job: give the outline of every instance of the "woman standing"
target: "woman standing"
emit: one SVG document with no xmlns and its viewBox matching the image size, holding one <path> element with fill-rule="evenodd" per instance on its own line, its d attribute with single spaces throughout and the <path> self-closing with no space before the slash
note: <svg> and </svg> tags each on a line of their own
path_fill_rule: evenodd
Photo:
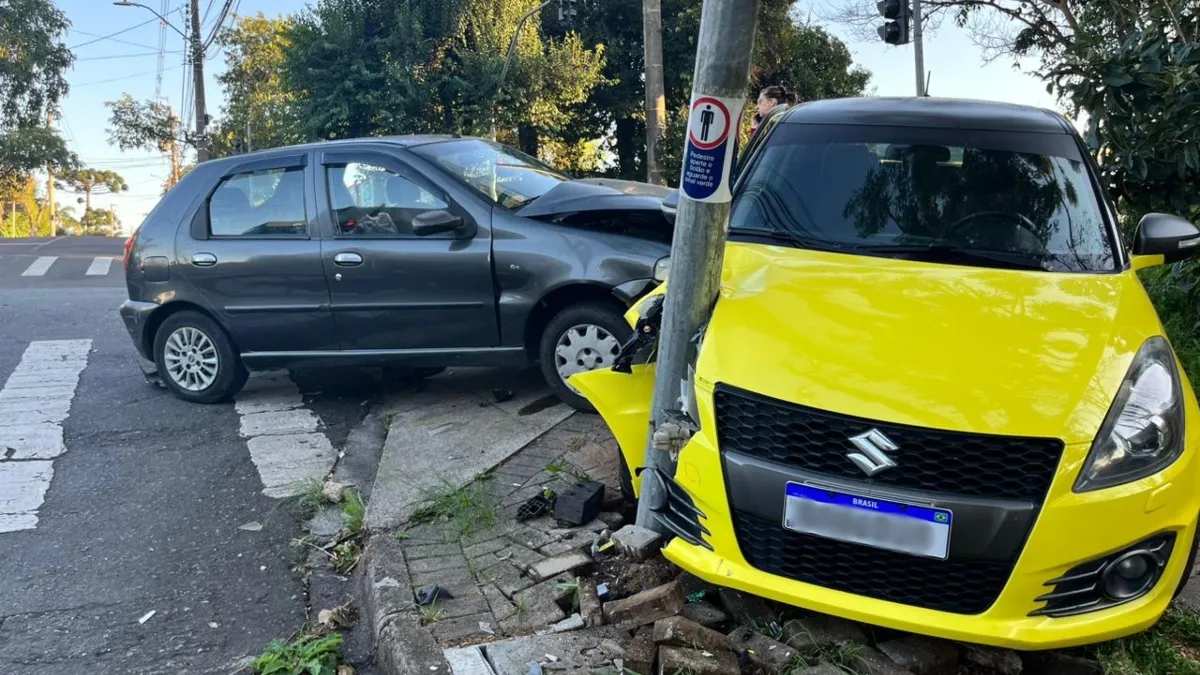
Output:
<svg viewBox="0 0 1200 675">
<path fill-rule="evenodd" d="M 762 89 L 758 97 L 756 114 L 752 118 L 751 136 L 755 133 L 767 113 L 779 105 L 792 105 L 792 95 L 781 85 L 772 85 Z"/>
</svg>

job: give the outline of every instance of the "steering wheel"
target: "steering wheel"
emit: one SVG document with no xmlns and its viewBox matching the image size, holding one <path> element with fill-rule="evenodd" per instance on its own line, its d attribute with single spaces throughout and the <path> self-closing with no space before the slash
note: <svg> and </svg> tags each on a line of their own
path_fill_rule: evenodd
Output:
<svg viewBox="0 0 1200 675">
<path fill-rule="evenodd" d="M 1036 225 L 1024 215 L 1015 212 L 993 211 L 981 211 L 966 215 L 953 223 L 948 227 L 943 236 L 949 239 L 967 224 L 972 221 L 978 218 L 992 216 L 996 216 L 1005 217 L 1014 220 L 1019 227 L 1025 230 L 1034 236 L 1040 238 Z"/>
</svg>

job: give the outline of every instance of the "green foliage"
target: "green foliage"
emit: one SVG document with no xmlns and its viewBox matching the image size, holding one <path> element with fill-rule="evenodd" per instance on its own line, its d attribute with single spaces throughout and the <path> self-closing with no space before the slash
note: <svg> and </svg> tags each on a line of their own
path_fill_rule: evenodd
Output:
<svg viewBox="0 0 1200 675">
<path fill-rule="evenodd" d="M 363 533 L 366 507 L 359 490 L 346 490 L 344 494 L 344 501 L 342 507 L 343 515 L 342 513 L 343 524 L 347 530 L 354 534 L 358 534 Z"/>
<path fill-rule="evenodd" d="M 1200 620 L 1200 616 L 1182 609 L 1173 609 L 1168 611 L 1157 625 L 1146 631 L 1127 638 L 1101 644 L 1095 648 L 1096 657 L 1103 663 L 1105 675 L 1200 675 Z"/>
<path fill-rule="evenodd" d="M 1086 141 L 1095 155 L 1104 180 L 1122 211 L 1138 214 L 1162 210 L 1200 221 L 1200 10 L 1192 0 L 1166 0 L 1162 2 L 1125 4 L 1109 0 L 1081 6 L 1072 42 L 1058 55 L 1048 58 L 1042 73 L 1053 90 L 1076 112 L 1087 115 Z"/>
<path fill-rule="evenodd" d="M 424 491 L 421 507 L 412 514 L 415 521 L 453 522 L 461 535 L 467 535 L 492 527 L 496 521 L 496 507 L 488 485 L 484 480 L 459 488 L 448 482 L 444 482 L 436 488 Z"/>
<path fill-rule="evenodd" d="M 1168 338 L 1193 387 L 1200 385 L 1200 333 L 1197 329 L 1200 325 L 1200 315 L 1197 310 L 1200 293 L 1200 269 L 1200 261 L 1190 261 L 1175 265 L 1147 269 L 1140 272 L 1139 276 L 1153 303 L 1163 325 Z"/>
<path fill-rule="evenodd" d="M 279 640 L 273 640 L 261 656 L 257 657 L 249 666 L 251 671 L 260 675 L 335 675 L 341 660 L 341 648 L 344 640 L 340 634 L 333 633 L 325 636 L 306 635 L 290 642 Z"/>
<path fill-rule="evenodd" d="M 135 150 L 155 150 L 166 153 L 176 141 L 180 126 L 180 121 L 166 104 L 158 101 L 138 102 L 125 92 L 119 100 L 105 102 L 104 106 L 111 111 L 108 132 L 109 143 L 124 151 Z"/>
<path fill-rule="evenodd" d="M 64 140 L 48 127 L 48 115 L 56 111 L 59 102 L 69 89 L 64 74 L 74 61 L 71 52 L 61 41 L 69 25 L 64 13 L 48 0 L 7 0 L 0 4 L 0 181 L 12 186 L 12 181 L 31 172 L 48 166 L 57 170 L 74 167 L 77 159 L 67 149 Z"/>
<path fill-rule="evenodd" d="M 103 194 L 123 192 L 128 190 L 128 185 L 122 176 L 111 170 L 87 169 L 82 168 L 64 172 L 56 181 L 59 188 L 83 193 L 84 197 L 79 200 L 85 204 L 85 219 L 91 210 L 91 195 L 96 194 Z"/>
<path fill-rule="evenodd" d="M 106 236 L 117 236 L 121 231 L 120 221 L 113 211 L 88 207 L 79 222 L 80 234 Z"/>
<path fill-rule="evenodd" d="M 288 52 L 294 49 L 293 36 L 296 23 L 293 17 L 284 16 L 269 18 L 260 12 L 256 15 L 239 17 L 234 24 L 220 33 L 216 42 L 223 48 L 227 68 L 217 79 L 224 86 L 226 100 L 221 121 L 210 133 L 210 150 L 214 157 L 224 156 L 247 147 L 258 150 L 298 143 L 302 139 L 297 106 L 297 93 L 284 82 L 284 67 Z"/>
</svg>

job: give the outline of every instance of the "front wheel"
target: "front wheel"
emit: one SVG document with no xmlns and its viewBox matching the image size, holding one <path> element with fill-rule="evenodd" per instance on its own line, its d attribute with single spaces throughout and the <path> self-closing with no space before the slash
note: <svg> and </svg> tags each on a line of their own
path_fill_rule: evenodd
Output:
<svg viewBox="0 0 1200 675">
<path fill-rule="evenodd" d="M 543 375 L 550 387 L 559 398 L 579 411 L 594 412 L 594 407 L 573 387 L 567 383 L 567 378 L 576 373 L 611 367 L 620 352 L 621 345 L 633 332 L 617 307 L 602 303 L 583 303 L 565 308 L 550 321 L 541 337 L 539 359 Z"/>
<path fill-rule="evenodd" d="M 197 312 L 182 311 L 168 317 L 159 328 L 155 336 L 154 347 L 155 360 L 162 381 L 178 398 L 195 403 L 217 403 L 229 400 L 243 388 L 248 374 L 225 331 L 210 318 Z"/>
</svg>

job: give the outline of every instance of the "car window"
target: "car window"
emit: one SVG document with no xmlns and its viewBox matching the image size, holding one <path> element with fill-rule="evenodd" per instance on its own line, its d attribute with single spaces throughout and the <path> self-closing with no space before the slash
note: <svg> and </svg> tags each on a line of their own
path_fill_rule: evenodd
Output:
<svg viewBox="0 0 1200 675">
<path fill-rule="evenodd" d="M 307 234 L 307 218 L 304 194 L 304 167 L 284 169 L 271 169 L 238 174 L 223 179 L 209 199 L 209 235 L 221 237 L 297 236 Z"/>
<path fill-rule="evenodd" d="M 1087 164 L 1065 135 L 1033 134 L 993 144 L 963 144 L 961 131 L 955 136 L 913 139 L 907 131 L 862 126 L 840 138 L 784 127 L 769 140 L 738 191 L 731 216 L 731 226 L 745 232 L 764 231 L 813 246 L 876 255 L 904 257 L 937 250 L 961 260 L 963 251 L 995 254 L 1027 266 L 1052 271 L 1114 271 L 1116 262 L 1113 243 Z"/>
<path fill-rule="evenodd" d="M 423 145 L 412 148 L 412 152 L 433 162 L 453 177 L 493 202 L 514 210 L 526 205 L 569 178 L 530 156 L 508 147 L 476 139 L 465 139 Z"/>
<path fill-rule="evenodd" d="M 326 167 L 327 184 L 340 235 L 363 236 L 414 236 L 412 222 L 415 217 L 427 212 L 450 208 L 446 202 L 414 182 L 384 167 L 364 162 L 351 162 L 343 165 L 331 165 Z"/>
</svg>

